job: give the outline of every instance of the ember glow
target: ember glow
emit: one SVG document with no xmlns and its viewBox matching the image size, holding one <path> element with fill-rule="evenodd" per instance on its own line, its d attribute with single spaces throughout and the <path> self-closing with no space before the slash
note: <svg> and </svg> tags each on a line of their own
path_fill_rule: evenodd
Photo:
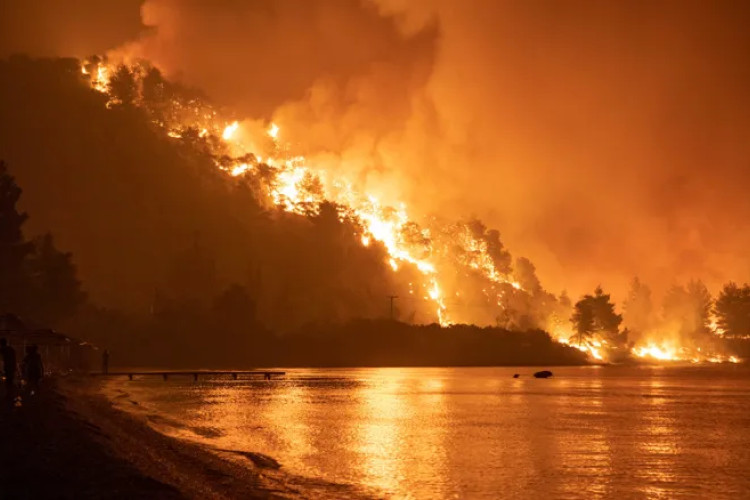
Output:
<svg viewBox="0 0 750 500">
<path fill-rule="evenodd" d="M 503 313 L 515 293 L 529 293 L 513 275 L 510 267 L 498 265 L 498 251 L 485 229 L 464 221 L 452 222 L 435 219 L 416 222 L 405 203 L 386 204 L 376 195 L 363 191 L 350 179 L 332 175 L 318 164 L 312 169 L 304 156 L 294 154 L 289 144 L 280 141 L 282 127 L 275 123 L 267 123 L 261 135 L 244 127 L 240 121 L 226 118 L 204 101 L 171 102 L 171 112 L 153 121 L 169 138 L 182 139 L 195 133 L 211 151 L 216 167 L 228 175 L 239 179 L 265 172 L 261 183 L 270 206 L 286 212 L 303 215 L 317 214 L 325 203 L 334 203 L 340 220 L 352 221 L 359 230 L 358 239 L 365 248 L 379 242 L 388 254 L 386 262 L 395 274 L 410 270 L 417 273 L 418 279 L 409 280 L 409 295 L 431 304 L 434 320 L 445 326 L 457 323 L 493 324 L 494 316 L 477 317 L 463 301 L 465 297 L 480 297 L 483 303 Z M 575 338 L 567 327 L 550 327 L 556 340 L 586 353 L 593 361 L 610 362 L 630 357 L 659 362 L 740 362 L 737 358 L 672 343 L 640 340 L 623 350 L 603 337 Z M 109 95 L 108 107 L 118 103 L 109 83 L 116 68 L 100 62 L 83 62 L 81 72 L 94 90 Z M 136 77 L 144 74 L 143 66 L 134 65 L 128 68 Z M 136 100 L 135 104 L 147 108 L 146 103 Z"/>
</svg>

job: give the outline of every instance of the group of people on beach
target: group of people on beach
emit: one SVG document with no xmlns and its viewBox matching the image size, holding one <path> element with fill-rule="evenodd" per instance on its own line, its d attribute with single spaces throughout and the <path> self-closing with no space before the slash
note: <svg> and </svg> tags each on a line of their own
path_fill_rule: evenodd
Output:
<svg viewBox="0 0 750 500">
<path fill-rule="evenodd" d="M 34 344 L 26 347 L 26 353 L 22 361 L 20 368 L 20 373 L 31 395 L 35 394 L 38 390 L 39 384 L 44 376 L 44 368 L 41 356 L 37 345 Z M 0 356 L 3 362 L 3 376 L 5 381 L 6 393 L 7 398 L 15 396 L 15 392 L 17 377 L 19 370 L 15 350 L 8 342 L 6 338 L 0 338 Z"/>
</svg>

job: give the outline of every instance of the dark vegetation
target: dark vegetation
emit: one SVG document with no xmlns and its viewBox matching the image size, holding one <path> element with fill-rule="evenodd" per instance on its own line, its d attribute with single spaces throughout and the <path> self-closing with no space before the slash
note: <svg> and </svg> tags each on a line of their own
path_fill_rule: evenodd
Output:
<svg viewBox="0 0 750 500">
<path fill-rule="evenodd" d="M 56 248 L 51 234 L 47 233 L 32 240 L 25 239 L 21 228 L 27 217 L 26 213 L 19 212 L 16 206 L 21 194 L 21 190 L 7 171 L 6 165 L 0 160 L 0 310 L 11 311 L 32 318 L 44 325 L 55 324 L 75 313 L 78 307 L 85 299 L 72 262 L 70 253 L 61 252 Z"/>
</svg>

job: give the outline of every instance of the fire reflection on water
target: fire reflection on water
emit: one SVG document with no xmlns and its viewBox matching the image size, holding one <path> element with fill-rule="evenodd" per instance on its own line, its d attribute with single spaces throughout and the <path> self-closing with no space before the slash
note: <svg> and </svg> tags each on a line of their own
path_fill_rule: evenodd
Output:
<svg viewBox="0 0 750 500">
<path fill-rule="evenodd" d="M 361 413 L 363 423 L 358 430 L 358 456 L 360 457 L 367 482 L 386 491 L 395 491 L 397 485 L 403 478 L 403 462 L 392 458 L 404 454 L 400 447 L 406 445 L 402 436 L 403 426 L 408 417 L 408 405 L 403 394 L 400 394 L 402 378 L 396 371 L 379 378 L 377 385 L 362 385 L 356 398 L 360 401 L 357 408 Z"/>
<path fill-rule="evenodd" d="M 642 427 L 643 439 L 637 444 L 645 458 L 642 465 L 633 471 L 643 479 L 643 491 L 649 498 L 668 498 L 671 492 L 666 486 L 674 482 L 676 465 L 674 457 L 679 451 L 679 435 L 672 412 L 674 403 L 667 398 L 665 392 L 665 383 L 661 380 L 654 378 L 649 381 L 645 388 L 646 407 L 643 412 Z"/>
<path fill-rule="evenodd" d="M 274 382 L 213 380 L 198 383 L 149 381 L 121 382 L 129 393 L 142 404 L 125 406 L 126 410 L 144 409 L 164 417 L 161 423 L 173 422 L 174 434 L 217 448 L 257 452 L 276 458 L 286 472 L 340 484 L 352 484 L 378 496 L 429 498 L 476 498 L 525 497 L 531 492 L 553 498 L 678 497 L 686 495 L 731 497 L 733 493 L 750 490 L 750 480 L 745 473 L 750 464 L 750 431 L 746 425 L 750 407 L 750 378 L 743 366 L 715 366 L 710 368 L 608 367 L 557 368 L 551 380 L 529 378 L 530 368 L 427 368 L 303 371 Z M 521 371 L 521 379 L 512 379 L 512 373 Z"/>
</svg>

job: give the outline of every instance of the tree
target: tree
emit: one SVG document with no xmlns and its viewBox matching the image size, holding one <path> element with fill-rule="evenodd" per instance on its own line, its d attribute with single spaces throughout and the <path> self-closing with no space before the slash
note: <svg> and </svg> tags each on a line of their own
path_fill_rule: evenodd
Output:
<svg viewBox="0 0 750 500">
<path fill-rule="evenodd" d="M 653 307 L 651 297 L 651 291 L 649 287 L 641 282 L 637 276 L 632 280 L 629 293 L 624 305 L 624 311 L 623 318 L 624 324 L 629 330 L 642 333 L 650 327 L 652 323 L 652 319 Z"/>
<path fill-rule="evenodd" d="M 611 339 L 615 339 L 619 333 L 619 327 L 622 321 L 622 316 L 614 312 L 614 304 L 611 302 L 610 295 L 604 293 L 601 287 L 597 287 L 594 295 L 586 295 L 575 304 L 573 315 L 571 319 L 579 338 L 579 344 L 584 337 L 588 337 L 595 333 L 601 334 Z"/>
<path fill-rule="evenodd" d="M 536 274 L 536 269 L 533 263 L 528 258 L 520 257 L 516 259 L 514 270 L 514 277 L 519 283 L 522 289 L 532 295 L 536 295 L 543 291 L 541 283 Z"/>
<path fill-rule="evenodd" d="M 50 326 L 71 315 L 85 299 L 69 253 L 62 253 L 55 248 L 52 237 L 48 234 L 34 241 L 26 241 L 21 228 L 27 218 L 27 214 L 17 211 L 16 205 L 20 198 L 22 191 L 8 172 L 4 163 L 0 161 L 0 312 L 11 312 L 30 317 L 37 321 Z"/>
<path fill-rule="evenodd" d="M 594 331 L 595 327 L 593 307 L 591 305 L 592 296 L 587 295 L 575 304 L 571 321 L 578 336 L 578 343 L 580 344 L 583 337 L 589 337 Z"/>
<path fill-rule="evenodd" d="M 729 337 L 744 337 L 750 335 L 750 287 L 747 283 L 740 287 L 735 282 L 730 282 L 725 285 L 719 294 L 714 306 L 714 310 L 717 320 L 717 327 L 723 331 L 724 336 Z"/>
<path fill-rule="evenodd" d="M 137 96 L 138 92 L 135 76 L 131 70 L 125 65 L 120 65 L 110 79 L 109 84 L 109 90 L 112 96 L 121 104 L 128 106 L 133 104 Z"/>
<path fill-rule="evenodd" d="M 691 280 L 686 287 L 676 285 L 671 287 L 665 295 L 663 309 L 664 320 L 675 327 L 679 335 L 686 337 L 694 337 L 706 335 L 710 332 L 710 315 L 712 303 L 712 298 L 705 285 L 700 280 Z"/>
<path fill-rule="evenodd" d="M 22 191 L 8 171 L 5 163 L 0 160 L 0 312 L 11 311 L 21 312 L 24 308 L 24 299 L 28 293 L 24 270 L 24 263 L 30 253 L 33 249 L 33 245 L 23 240 L 22 226 L 27 218 L 27 214 L 18 211 L 16 205 L 20 198 Z"/>
<path fill-rule="evenodd" d="M 47 325 L 55 325 L 61 320 L 72 316 L 85 300 L 86 295 L 81 289 L 81 284 L 76 275 L 76 269 L 72 262 L 72 255 L 58 250 L 55 246 L 52 237 L 49 233 L 33 241 L 33 251 L 30 255 L 26 265 L 29 283 L 30 296 L 34 302 L 34 306 L 32 310 L 35 319 Z"/>
<path fill-rule="evenodd" d="M 687 286 L 688 297 L 690 306 L 693 312 L 691 319 L 694 330 L 694 332 L 705 333 L 710 332 L 710 317 L 713 301 L 712 297 L 705 284 L 699 280 L 691 280 Z"/>
<path fill-rule="evenodd" d="M 484 224 L 477 219 L 472 219 L 467 222 L 466 227 L 474 239 L 485 242 L 487 246 L 487 252 L 490 256 L 497 271 L 502 274 L 509 274 L 511 271 L 512 258 L 509 252 L 505 248 L 500 239 L 500 233 L 496 230 L 488 230 Z"/>
</svg>

